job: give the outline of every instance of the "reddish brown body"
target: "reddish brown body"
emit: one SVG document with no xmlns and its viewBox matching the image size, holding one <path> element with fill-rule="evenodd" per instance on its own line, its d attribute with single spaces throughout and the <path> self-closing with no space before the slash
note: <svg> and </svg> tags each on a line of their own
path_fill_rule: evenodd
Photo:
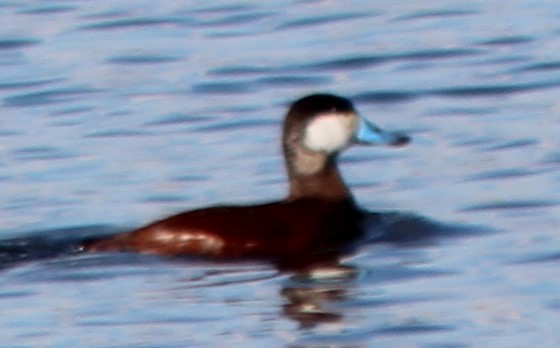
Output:
<svg viewBox="0 0 560 348">
<path fill-rule="evenodd" d="M 361 214 L 351 201 L 329 201 L 313 199 L 301 199 L 246 207 L 238 206 L 214 207 L 186 212 L 149 225 L 138 230 L 90 243 L 85 247 L 91 251 L 129 251 L 171 255 L 196 255 L 223 258 L 256 258 L 269 259 L 289 263 L 308 263 L 328 258 L 338 254 L 360 235 L 359 225 Z"/>
</svg>

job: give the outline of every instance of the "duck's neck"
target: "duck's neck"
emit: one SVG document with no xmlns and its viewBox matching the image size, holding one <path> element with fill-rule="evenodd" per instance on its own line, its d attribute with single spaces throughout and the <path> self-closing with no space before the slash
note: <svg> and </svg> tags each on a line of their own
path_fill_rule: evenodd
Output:
<svg viewBox="0 0 560 348">
<path fill-rule="evenodd" d="M 353 201 L 352 195 L 346 186 L 337 168 L 335 155 L 329 156 L 323 154 L 313 153 L 300 153 L 296 156 L 287 156 L 287 168 L 290 186 L 288 200 L 293 200 L 303 198 L 315 198 L 336 201 Z"/>
</svg>

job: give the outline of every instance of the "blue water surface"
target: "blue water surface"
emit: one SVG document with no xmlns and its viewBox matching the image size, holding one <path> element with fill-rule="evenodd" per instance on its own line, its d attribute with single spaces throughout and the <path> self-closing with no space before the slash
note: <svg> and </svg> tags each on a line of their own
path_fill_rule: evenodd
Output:
<svg viewBox="0 0 560 348">
<path fill-rule="evenodd" d="M 126 1 L 0 0 L 0 346 L 13 347 L 552 347 L 560 345 L 560 233 L 560 7 L 556 1 L 312 1 Z M 290 101 L 313 92 L 330 92 L 350 97 L 364 116 L 383 127 L 409 132 L 414 142 L 404 149 L 352 148 L 341 157 L 341 170 L 361 206 L 381 218 L 371 224 L 372 239 L 335 269 L 324 269 L 323 275 L 283 272 L 259 261 L 233 264 L 188 259 L 168 259 L 142 255 L 73 253 L 72 243 L 80 239 L 127 230 L 183 210 L 221 203 L 248 203 L 280 199 L 287 188 L 279 143 L 281 117 Z"/>
</svg>

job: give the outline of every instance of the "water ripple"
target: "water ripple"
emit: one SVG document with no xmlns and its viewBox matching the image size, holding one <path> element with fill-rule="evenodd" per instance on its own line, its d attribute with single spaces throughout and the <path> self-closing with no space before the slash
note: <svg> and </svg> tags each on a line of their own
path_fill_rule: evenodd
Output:
<svg viewBox="0 0 560 348">
<path fill-rule="evenodd" d="M 413 60 L 415 61 L 422 60 L 440 59 L 461 57 L 470 56 L 481 54 L 481 51 L 479 50 L 467 48 L 454 48 L 452 49 L 430 49 L 415 51 L 405 52 L 398 54 L 392 56 L 392 59 Z"/>
<path fill-rule="evenodd" d="M 394 61 L 411 60 L 415 61 L 445 59 L 470 56 L 480 54 L 481 50 L 469 49 L 427 49 L 425 50 L 411 51 L 387 54 L 371 54 L 348 56 L 348 55 L 312 63 L 306 63 L 276 67 L 235 66 L 225 66 L 209 70 L 209 74 L 229 76 L 227 75 L 257 75 L 292 72 L 297 73 L 313 70 L 329 72 L 330 71 L 362 69 L 371 67 Z"/>
<path fill-rule="evenodd" d="M 19 298 L 24 297 L 24 298 L 32 296 L 36 293 L 30 290 L 21 290 L 19 291 L 1 291 L 0 294 L 0 299 L 5 299 L 12 300 L 15 298 Z"/>
<path fill-rule="evenodd" d="M 139 27 L 164 26 L 167 25 L 184 25 L 191 24 L 191 22 L 183 18 L 162 18 L 142 17 L 137 18 L 127 18 L 114 20 L 110 20 L 94 23 L 83 25 L 78 27 L 78 29 L 85 30 L 104 30 L 125 29 Z"/>
<path fill-rule="evenodd" d="M 559 311 L 560 309 L 560 300 L 554 300 L 552 301 L 548 301 L 547 306 L 549 308 L 555 311 Z"/>
<path fill-rule="evenodd" d="M 256 128 L 267 126 L 275 126 L 279 123 L 275 120 L 253 119 L 239 119 L 235 120 L 229 121 L 226 122 L 222 121 L 218 123 L 210 125 L 198 127 L 192 130 L 198 132 L 220 132 L 225 130 L 242 129 L 247 129 L 251 127 Z"/>
<path fill-rule="evenodd" d="M 357 101 L 363 103 L 392 103 L 409 101 L 418 97 L 422 94 L 421 93 L 412 91 L 372 91 L 355 95 L 353 98 Z"/>
<path fill-rule="evenodd" d="M 70 88 L 65 88 L 53 89 L 44 91 L 21 94 L 4 98 L 4 106 L 13 107 L 22 107 L 37 106 L 49 104 L 69 102 L 77 99 L 86 95 L 89 95 L 100 92 L 101 90 L 92 88 L 82 87 L 72 87 Z"/>
<path fill-rule="evenodd" d="M 326 70 L 354 69 L 364 68 L 374 66 L 388 61 L 392 58 L 388 56 L 376 55 L 365 55 L 363 56 L 358 56 L 350 57 L 346 56 L 334 59 L 302 66 L 303 71 L 309 69 Z"/>
<path fill-rule="evenodd" d="M 211 120 L 213 117 L 206 116 L 192 115 L 180 113 L 172 113 L 174 114 L 169 114 L 162 117 L 154 121 L 150 122 L 145 125 L 150 126 L 163 126 L 185 124 L 189 124 L 202 122 Z"/>
<path fill-rule="evenodd" d="M 252 82 L 243 81 L 241 82 L 231 82 L 214 82 L 195 84 L 192 87 L 193 93 L 208 94 L 239 94 L 253 92 L 256 88 Z"/>
<path fill-rule="evenodd" d="M 551 153 L 549 154 L 548 154 L 542 162 L 542 163 L 547 164 L 560 164 L 560 153 Z"/>
<path fill-rule="evenodd" d="M 466 181 L 475 181 L 496 180 L 500 180 L 504 179 L 525 177 L 542 173 L 544 170 L 537 171 L 520 168 L 512 168 L 508 169 L 491 170 L 471 175 L 466 177 Z"/>
<path fill-rule="evenodd" d="M 132 137 L 143 137 L 151 134 L 150 133 L 143 131 L 128 129 L 111 129 L 107 130 L 101 130 L 89 133 L 84 137 L 89 138 L 111 138 Z"/>
<path fill-rule="evenodd" d="M 275 13 L 251 13 L 249 14 L 244 13 L 240 14 L 229 15 L 222 18 L 214 19 L 210 19 L 198 20 L 196 23 L 197 26 L 228 26 L 233 25 L 252 24 L 265 18 L 271 17 Z"/>
<path fill-rule="evenodd" d="M 450 325 L 436 324 L 425 322 L 405 322 L 397 324 L 389 325 L 384 325 L 377 327 L 354 330 L 349 330 L 343 333 L 318 335 L 310 336 L 304 339 L 301 339 L 298 343 L 306 347 L 309 345 L 318 346 L 329 346 L 342 344 L 345 348 L 349 342 L 353 343 L 362 342 L 371 342 L 372 337 L 380 335 L 406 335 L 423 333 L 447 331 L 452 331 L 456 328 Z"/>
<path fill-rule="evenodd" d="M 481 51 L 474 49 L 454 48 L 456 49 L 430 49 L 414 51 L 409 51 L 396 53 L 354 56 L 344 56 L 339 58 L 303 65 L 299 69 L 305 70 L 307 69 L 330 70 L 351 69 L 364 68 L 379 65 L 387 62 L 403 60 L 411 60 L 415 61 L 443 59 L 470 56 L 480 54 Z"/>
<path fill-rule="evenodd" d="M 560 70 L 560 61 L 552 61 L 548 62 L 540 62 L 527 65 L 516 69 L 516 71 L 547 71 Z"/>
<path fill-rule="evenodd" d="M 6 38 L 4 39 L 0 39 L 0 50 L 7 50 L 20 48 L 28 46 L 35 45 L 41 43 L 41 41 L 37 39 L 29 38 Z"/>
<path fill-rule="evenodd" d="M 272 73 L 278 70 L 274 69 L 265 67 L 247 66 L 227 66 L 225 67 L 215 68 L 208 71 L 208 74 L 215 75 L 226 75 L 224 76 L 233 75 L 263 75 L 267 73 Z"/>
<path fill-rule="evenodd" d="M 0 82 L 0 90 L 20 89 L 21 88 L 36 87 L 48 85 L 64 81 L 64 78 L 53 78 L 51 79 L 34 80 L 20 81 Z"/>
<path fill-rule="evenodd" d="M 19 160 L 49 160 L 66 159 L 71 158 L 77 156 L 58 148 L 46 146 L 35 146 L 31 147 L 20 148 L 12 151 L 11 152 L 12 155 Z"/>
<path fill-rule="evenodd" d="M 455 146 L 464 147 L 473 147 L 486 146 L 493 143 L 494 142 L 494 138 L 488 137 L 478 137 L 476 138 L 470 138 L 453 142 L 454 147 Z"/>
<path fill-rule="evenodd" d="M 122 64 L 127 65 L 131 64 L 135 65 L 156 64 L 167 63 L 179 61 L 183 58 L 162 55 L 156 54 L 135 54 L 133 55 L 123 55 L 114 57 L 107 59 L 107 62 L 114 64 Z"/>
<path fill-rule="evenodd" d="M 14 131 L 12 130 L 0 129 L 0 137 L 9 137 L 16 136 L 20 136 L 23 134 L 20 132 Z"/>
<path fill-rule="evenodd" d="M 72 115 L 81 114 L 96 110 L 96 107 L 92 106 L 69 106 L 71 107 L 64 108 L 51 112 L 50 115 L 55 116 L 59 116 Z"/>
<path fill-rule="evenodd" d="M 405 15 L 401 16 L 395 18 L 395 20 L 400 21 L 416 20 L 420 19 L 441 18 L 448 17 L 465 16 L 474 15 L 479 13 L 478 11 L 464 10 L 422 10 Z"/>
<path fill-rule="evenodd" d="M 487 146 L 480 149 L 481 151 L 488 152 L 495 151 L 506 150 L 531 146 L 535 145 L 539 143 L 539 139 L 529 138 L 519 139 L 504 142 L 494 145 Z"/>
<path fill-rule="evenodd" d="M 536 209 L 557 206 L 560 202 L 552 200 L 514 200 L 510 201 L 502 201 L 480 204 L 472 205 L 461 209 L 461 211 L 467 212 L 484 211 L 507 210 L 532 209 Z"/>
<path fill-rule="evenodd" d="M 140 200 L 143 202 L 164 203 L 173 203 L 184 202 L 190 198 L 183 195 L 177 194 L 155 194 L 153 195 L 149 195 Z"/>
<path fill-rule="evenodd" d="M 426 90 L 415 90 L 377 91 L 365 92 L 354 96 L 358 101 L 374 103 L 383 103 L 408 101 L 423 96 L 436 96 L 464 98 L 489 97 L 525 92 L 542 89 L 556 87 L 560 86 L 560 81 L 543 81 L 530 84 L 485 85 L 473 86 L 457 86 Z M 487 113 L 492 108 L 487 108 L 481 113 Z"/>
<path fill-rule="evenodd" d="M 223 318 L 220 316 L 214 316 L 206 314 L 196 313 L 181 314 L 177 313 L 170 316 L 168 315 L 160 317 L 154 316 L 147 318 L 143 318 L 139 317 L 123 319 L 107 319 L 101 318 L 79 319 L 76 326 L 83 327 L 87 327 L 91 329 L 102 327 L 110 327 L 110 328 L 126 326 L 149 326 L 165 324 L 200 324 L 206 322 L 214 322 Z M 169 347 L 177 347 L 177 345 L 170 344 Z M 164 345 L 161 347 L 165 347 L 165 343 Z"/>
<path fill-rule="evenodd" d="M 514 265 L 519 264 L 523 264 L 546 263 L 555 263 L 560 262 L 560 252 L 549 252 L 547 253 L 542 253 L 537 255 L 525 257 L 512 262 L 510 263 Z"/>
<path fill-rule="evenodd" d="M 307 27 L 326 24 L 330 24 L 334 22 L 356 19 L 367 17 L 370 17 L 374 14 L 367 14 L 354 12 L 352 13 L 339 13 L 335 14 L 318 16 L 316 15 L 312 16 L 288 21 L 278 26 L 276 29 L 291 29 L 303 27 Z"/>
<path fill-rule="evenodd" d="M 422 333 L 438 331 L 450 331 L 454 330 L 454 326 L 444 325 L 427 324 L 417 323 L 407 323 L 399 325 L 389 326 L 377 330 L 378 333 L 383 334 L 399 334 Z"/>
<path fill-rule="evenodd" d="M 31 15 L 35 15 L 54 14 L 63 13 L 73 11 L 78 9 L 78 6 L 66 5 L 40 5 L 32 8 L 19 11 L 18 13 Z"/>
<path fill-rule="evenodd" d="M 154 264 L 160 263 L 160 260 L 144 255 L 111 255 L 108 257 L 104 255 L 77 255 L 72 256 L 72 252 L 67 249 L 65 257 L 54 258 L 38 263 L 33 263 L 10 272 L 10 277 L 29 282 L 76 282 L 107 279 L 122 276 L 152 276 L 156 271 Z M 159 267 L 159 271 L 166 272 Z M 44 243 L 43 248 L 49 245 Z"/>
<path fill-rule="evenodd" d="M 205 7 L 193 9 L 189 9 L 184 12 L 188 13 L 192 13 L 191 12 L 195 13 L 206 14 L 225 13 L 232 12 L 240 12 L 249 11 L 254 9 L 254 4 L 244 4 L 212 5 L 208 7 Z"/>
<path fill-rule="evenodd" d="M 522 44 L 534 41 L 534 39 L 530 37 L 524 36 L 508 36 L 504 37 L 500 37 L 486 40 L 480 42 L 479 44 L 485 46 L 496 46 L 511 45 L 515 45 Z"/>
<path fill-rule="evenodd" d="M 379 284 L 389 282 L 397 282 L 420 278 L 427 278 L 458 275 L 457 273 L 452 271 L 442 270 L 424 269 L 397 267 L 386 266 L 381 268 L 373 268 L 367 270 L 368 274 L 367 276 L 368 280 L 374 284 Z"/>
<path fill-rule="evenodd" d="M 330 77 L 322 76 L 268 76 L 257 80 L 257 83 L 274 86 L 315 86 L 329 83 L 332 79 Z"/>
<path fill-rule="evenodd" d="M 178 182 L 197 182 L 206 181 L 210 180 L 211 176 L 209 175 L 198 175 L 191 174 L 187 175 L 177 176 L 170 179 L 171 181 Z"/>
<path fill-rule="evenodd" d="M 429 113 L 430 116 L 482 116 L 490 115 L 499 112 L 499 108 L 495 107 L 467 106 L 463 106 L 461 107 L 448 107 L 434 110 Z"/>
<path fill-rule="evenodd" d="M 529 84 L 516 84 L 494 85 L 465 86 L 449 87 L 430 91 L 430 93 L 435 95 L 457 97 L 471 97 L 492 96 L 496 96 L 536 90 L 560 86 L 560 81 L 546 81 L 542 82 Z"/>
</svg>

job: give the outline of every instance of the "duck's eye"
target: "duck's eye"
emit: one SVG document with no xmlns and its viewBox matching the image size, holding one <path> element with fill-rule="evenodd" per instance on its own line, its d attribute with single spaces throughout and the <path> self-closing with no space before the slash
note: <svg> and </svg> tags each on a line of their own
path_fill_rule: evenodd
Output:
<svg viewBox="0 0 560 348">
<path fill-rule="evenodd" d="M 326 114 L 320 115 L 310 121 L 306 128 L 304 136 L 304 145 L 310 150 L 320 152 L 332 153 L 341 150 L 348 145 L 352 138 L 355 128 L 353 121 L 354 118 L 335 113 L 330 113 Z"/>
</svg>

